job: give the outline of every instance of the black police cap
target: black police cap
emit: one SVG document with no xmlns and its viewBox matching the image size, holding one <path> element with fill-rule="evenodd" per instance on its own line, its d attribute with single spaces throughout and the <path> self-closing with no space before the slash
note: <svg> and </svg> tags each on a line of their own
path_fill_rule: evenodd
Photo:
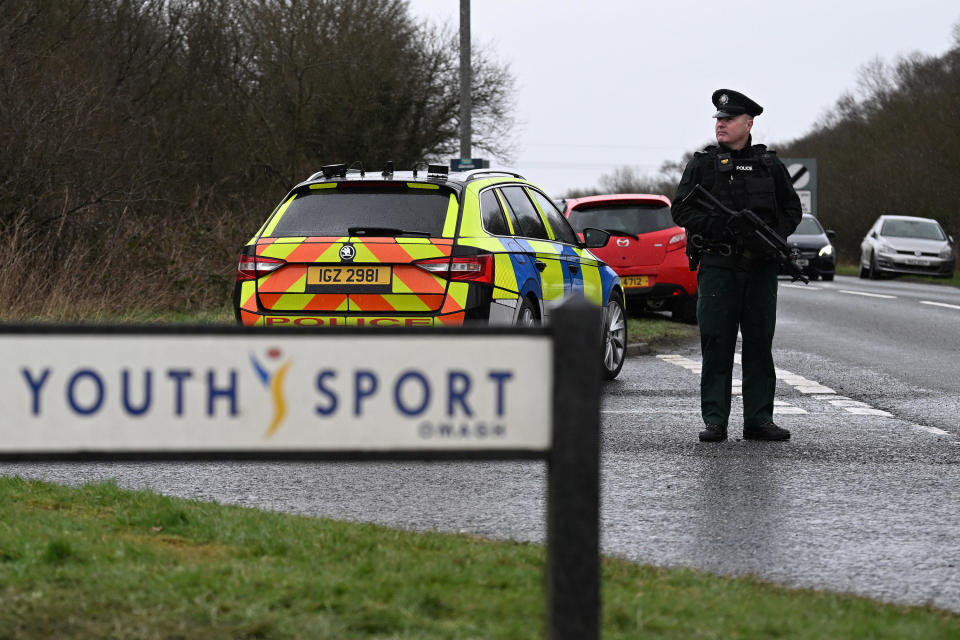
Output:
<svg viewBox="0 0 960 640">
<path fill-rule="evenodd" d="M 728 89 L 718 89 L 712 95 L 712 101 L 714 105 L 718 110 L 713 117 L 716 118 L 737 116 L 745 113 L 754 116 L 760 115 L 763 111 L 763 107 L 742 93 Z"/>
</svg>

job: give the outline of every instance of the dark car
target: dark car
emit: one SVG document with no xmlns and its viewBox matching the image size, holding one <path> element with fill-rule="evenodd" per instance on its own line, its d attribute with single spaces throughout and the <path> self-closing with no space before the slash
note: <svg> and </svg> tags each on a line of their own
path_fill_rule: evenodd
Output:
<svg viewBox="0 0 960 640">
<path fill-rule="evenodd" d="M 804 214 L 800 223 L 794 233 L 787 237 L 787 242 L 790 247 L 799 250 L 799 257 L 796 261 L 806 275 L 812 280 L 819 278 L 829 281 L 834 279 L 836 267 L 836 251 L 830 240 L 836 237 L 834 230 L 824 230 L 817 218 L 809 214 Z"/>
</svg>

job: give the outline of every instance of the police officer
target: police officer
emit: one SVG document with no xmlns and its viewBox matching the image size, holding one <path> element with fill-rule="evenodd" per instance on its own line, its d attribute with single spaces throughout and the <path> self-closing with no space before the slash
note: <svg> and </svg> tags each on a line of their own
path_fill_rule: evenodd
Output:
<svg viewBox="0 0 960 640">
<path fill-rule="evenodd" d="M 771 347 L 775 328 L 779 264 L 763 245 L 738 225 L 738 217 L 727 218 L 722 212 L 712 212 L 698 205 L 694 198 L 683 200 L 699 183 L 733 211 L 752 210 L 785 238 L 794 231 L 802 216 L 801 204 L 785 167 L 772 150 L 752 141 L 751 131 L 755 117 L 764 112 L 761 106 L 741 92 L 721 88 L 712 94 L 717 144 L 693 155 L 681 178 L 672 209 L 674 221 L 687 229 L 688 250 L 703 252 L 699 257 L 697 317 L 701 336 L 702 361 L 701 384 L 701 412 L 706 428 L 698 434 L 701 442 L 726 441 L 731 401 L 732 374 L 738 330 L 742 335 L 743 438 L 755 440 L 789 440 L 790 432 L 773 423 L 773 408 L 776 379 Z"/>
</svg>

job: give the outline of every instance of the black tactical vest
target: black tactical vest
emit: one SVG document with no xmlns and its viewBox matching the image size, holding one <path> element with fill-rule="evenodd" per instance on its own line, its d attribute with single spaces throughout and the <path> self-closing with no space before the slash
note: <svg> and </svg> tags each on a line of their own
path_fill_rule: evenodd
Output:
<svg viewBox="0 0 960 640">
<path fill-rule="evenodd" d="M 750 148 L 751 152 L 743 157 L 735 157 L 729 153 L 720 153 L 721 149 L 713 145 L 704 150 L 702 185 L 717 197 L 725 205 L 735 210 L 750 209 L 771 225 L 776 225 L 777 213 L 775 182 L 772 169 L 776 161 L 775 152 L 767 150 L 764 145 L 755 145 Z"/>
</svg>

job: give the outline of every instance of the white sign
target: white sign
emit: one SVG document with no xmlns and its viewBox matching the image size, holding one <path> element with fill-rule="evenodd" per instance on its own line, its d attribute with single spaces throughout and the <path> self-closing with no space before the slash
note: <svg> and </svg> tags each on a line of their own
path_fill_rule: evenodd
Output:
<svg viewBox="0 0 960 640">
<path fill-rule="evenodd" d="M 800 200 L 802 209 L 802 213 L 807 214 L 812 214 L 812 196 L 811 191 L 807 190 L 797 190 L 796 192 Z"/>
<path fill-rule="evenodd" d="M 210 334 L 0 334 L 0 452 L 138 451 L 385 450 L 504 449 L 548 450 L 551 444 L 553 365 L 551 339 L 545 335 L 381 335 L 305 336 Z"/>
<path fill-rule="evenodd" d="M 798 190 L 807 186 L 810 182 L 810 173 L 805 165 L 798 163 L 794 163 L 787 167 L 788 172 L 792 179 L 794 188 Z"/>
</svg>

